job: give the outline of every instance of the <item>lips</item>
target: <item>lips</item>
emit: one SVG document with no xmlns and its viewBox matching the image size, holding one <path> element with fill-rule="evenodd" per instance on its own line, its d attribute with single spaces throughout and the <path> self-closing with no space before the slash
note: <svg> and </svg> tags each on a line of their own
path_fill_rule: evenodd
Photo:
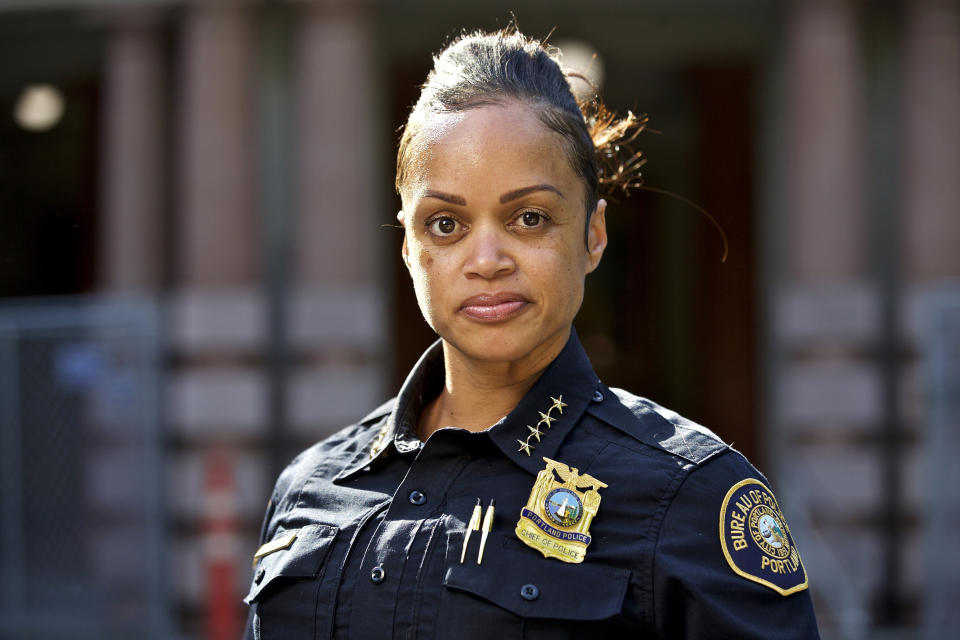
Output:
<svg viewBox="0 0 960 640">
<path fill-rule="evenodd" d="M 483 322 L 498 322 L 507 320 L 522 312 L 530 303 L 523 295 L 515 292 L 498 292 L 496 293 L 485 293 L 470 297 L 461 303 L 460 312 L 472 319 Z"/>
</svg>

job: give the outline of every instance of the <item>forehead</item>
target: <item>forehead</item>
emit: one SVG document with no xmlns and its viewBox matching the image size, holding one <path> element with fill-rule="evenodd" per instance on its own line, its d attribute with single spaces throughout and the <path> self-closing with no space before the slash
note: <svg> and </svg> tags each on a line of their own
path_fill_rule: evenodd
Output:
<svg viewBox="0 0 960 640">
<path fill-rule="evenodd" d="M 407 181 L 402 194 L 406 200 L 428 189 L 439 189 L 450 192 L 487 192 L 496 194 L 532 184 L 551 183 L 571 199 L 579 199 L 584 187 L 572 167 L 565 149 L 562 136 L 546 127 L 532 107 L 516 102 L 485 105 L 454 113 L 432 114 L 422 126 L 416 137 Z"/>
</svg>

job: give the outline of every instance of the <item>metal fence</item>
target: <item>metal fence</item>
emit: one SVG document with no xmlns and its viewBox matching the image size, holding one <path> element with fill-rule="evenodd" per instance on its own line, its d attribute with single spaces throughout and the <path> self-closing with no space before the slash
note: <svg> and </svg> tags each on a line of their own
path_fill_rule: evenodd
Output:
<svg viewBox="0 0 960 640">
<path fill-rule="evenodd" d="M 0 611 L 0 638 L 82 638 L 171 637 L 163 566 L 162 473 L 162 444 L 159 426 L 159 327 L 157 306 L 150 300 L 107 301 L 75 298 L 0 305 Z"/>
<path fill-rule="evenodd" d="M 925 469 L 926 473 L 926 533 L 923 547 L 926 554 L 925 574 L 929 581 L 924 600 L 923 616 L 924 638 L 936 639 L 954 636 L 960 625 L 960 556 L 957 549 L 960 538 L 960 413 L 960 294 L 936 296 L 931 305 L 929 329 L 924 359 L 926 384 L 929 394 L 929 430 L 926 441 Z"/>
</svg>

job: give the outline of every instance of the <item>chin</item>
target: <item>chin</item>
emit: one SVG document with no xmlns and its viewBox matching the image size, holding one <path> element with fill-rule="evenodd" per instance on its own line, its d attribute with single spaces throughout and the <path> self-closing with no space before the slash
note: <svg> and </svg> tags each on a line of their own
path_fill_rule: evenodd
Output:
<svg viewBox="0 0 960 640">
<path fill-rule="evenodd" d="M 503 364 L 507 364 L 519 362 L 525 359 L 530 353 L 529 349 L 524 345 L 507 345 L 499 343 L 497 344 L 483 344 L 474 349 L 470 349 L 469 347 L 474 345 L 468 345 L 467 349 L 460 349 L 461 352 L 478 362 L 493 364 L 499 363 Z"/>
<path fill-rule="evenodd" d="M 553 337 L 563 333 L 559 328 L 551 331 L 523 331 L 509 322 L 502 325 L 492 326 L 470 327 L 465 331 L 450 331 L 438 332 L 445 341 L 467 357 L 478 362 L 493 363 L 511 363 L 523 361 L 528 358 L 541 348 L 551 344 Z M 556 348 L 557 354 L 564 347 L 565 339 L 558 341 Z"/>
</svg>

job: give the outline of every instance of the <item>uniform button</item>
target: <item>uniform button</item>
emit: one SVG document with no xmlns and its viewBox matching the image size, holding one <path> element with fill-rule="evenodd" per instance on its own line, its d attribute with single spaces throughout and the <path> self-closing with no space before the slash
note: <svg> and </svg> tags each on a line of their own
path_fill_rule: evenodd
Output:
<svg viewBox="0 0 960 640">
<path fill-rule="evenodd" d="M 592 400 L 595 402 L 602 402 L 604 398 L 602 393 L 598 390 L 595 390 L 593 394 Z"/>
<path fill-rule="evenodd" d="M 523 598 L 529 601 L 536 600 L 539 596 L 539 590 L 537 586 L 533 584 L 526 584 L 521 587 L 520 594 Z"/>
<path fill-rule="evenodd" d="M 257 572 L 255 576 L 255 583 L 259 585 L 262 581 L 265 575 L 265 570 L 261 567 Z"/>
<path fill-rule="evenodd" d="M 423 504 L 428 500 L 425 494 L 419 490 L 414 490 L 410 492 L 408 498 L 410 503 L 418 506 Z"/>
<path fill-rule="evenodd" d="M 385 569 L 380 565 L 378 565 L 372 569 L 371 574 L 371 579 L 375 584 L 379 584 L 383 582 L 385 578 Z"/>
</svg>

